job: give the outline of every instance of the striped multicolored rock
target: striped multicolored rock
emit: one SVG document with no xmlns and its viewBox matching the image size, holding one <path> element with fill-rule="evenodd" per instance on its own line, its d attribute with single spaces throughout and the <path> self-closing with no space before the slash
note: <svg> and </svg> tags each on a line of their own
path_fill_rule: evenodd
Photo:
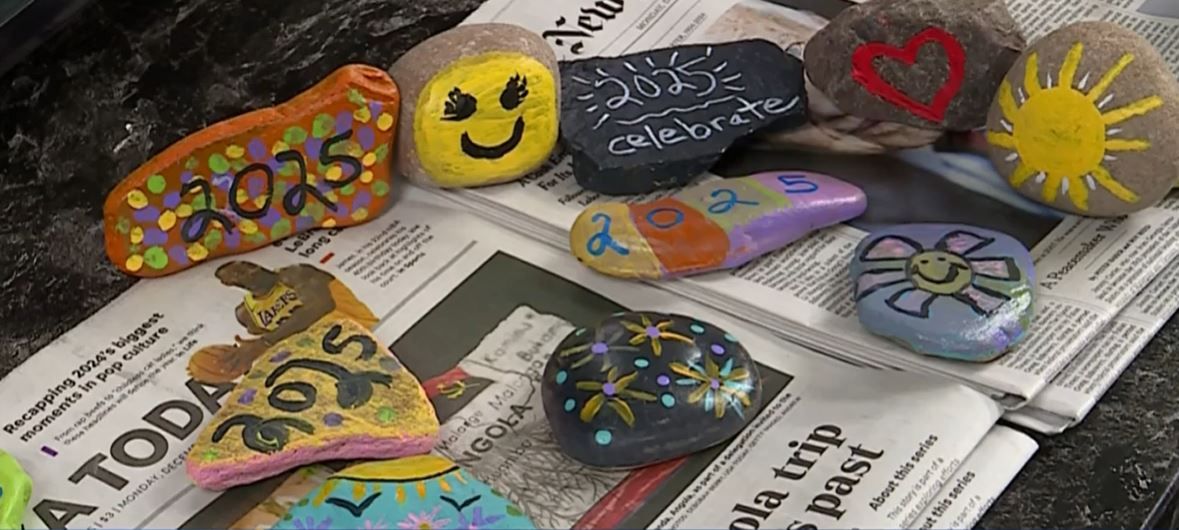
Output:
<svg viewBox="0 0 1179 530">
<path fill-rule="evenodd" d="M 797 240 L 816 230 L 859 217 L 867 208 L 866 194 L 855 186 L 822 174 L 793 171 L 781 171 L 710 182 L 686 189 L 668 197 L 645 203 L 606 202 L 589 206 L 578 217 L 570 232 L 571 251 L 581 261 L 591 268 L 608 275 L 626 278 L 658 279 L 684 276 L 737 267 Z"/>
<path fill-rule="evenodd" d="M 187 458 L 187 473 L 200 488 L 220 490 L 274 476 L 291 469 L 316 462 L 345 459 L 386 459 L 427 453 L 434 447 L 440 427 L 433 407 L 417 379 L 364 326 L 351 320 L 324 320 L 278 343 L 257 360 L 198 438 Z"/>
<path fill-rule="evenodd" d="M 340 68 L 316 85 L 281 105 L 254 111 L 220 122 L 178 141 L 132 172 L 109 194 L 104 205 L 104 232 L 107 254 L 118 268 L 135 276 L 156 277 L 174 273 L 211 258 L 246 252 L 312 228 L 355 225 L 377 216 L 388 204 L 391 181 L 389 154 L 395 134 L 400 98 L 397 86 L 385 72 L 368 66 L 351 65 Z"/>
<path fill-rule="evenodd" d="M 349 467 L 332 476 L 322 485 L 297 503 L 274 528 L 303 530 L 315 528 L 363 529 L 390 528 L 407 529 L 430 528 L 479 529 L 531 529 L 535 526 L 522 511 L 497 491 L 460 468 L 452 461 L 436 455 L 422 455 L 394 460 L 365 463 Z"/>
</svg>

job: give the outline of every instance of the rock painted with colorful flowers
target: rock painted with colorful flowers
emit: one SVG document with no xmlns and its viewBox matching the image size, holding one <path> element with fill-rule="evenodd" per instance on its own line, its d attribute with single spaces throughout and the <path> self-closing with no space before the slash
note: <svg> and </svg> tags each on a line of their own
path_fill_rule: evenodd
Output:
<svg viewBox="0 0 1179 530">
<path fill-rule="evenodd" d="M 856 186 L 823 174 L 799 171 L 771 171 L 744 177 L 709 181 L 648 202 L 606 202 L 590 205 L 576 219 L 570 231 L 570 250 L 582 263 L 603 274 L 626 278 L 659 279 L 679 277 L 738 267 L 800 239 L 819 229 L 850 220 L 863 214 L 867 207 L 867 196 Z"/>
<path fill-rule="evenodd" d="M 314 228 L 351 226 L 376 217 L 388 205 L 391 181 L 389 154 L 395 133 L 400 100 L 397 86 L 385 72 L 368 66 L 348 64 L 309 89 L 280 105 L 249 112 L 207 127 L 176 142 L 134 170 L 109 193 L 103 207 L 105 247 L 110 260 L 125 273 L 142 277 L 156 277 L 174 273 L 215 257 L 246 252 Z"/>
<path fill-rule="evenodd" d="M 870 234 L 856 247 L 850 271 L 854 283 L 859 320 L 871 332 L 891 339 L 917 352 L 957 360 L 984 362 L 995 359 L 1024 339 L 1033 315 L 1034 269 L 1032 257 L 1024 245 L 1008 235 L 973 226 L 938 224 L 910 224 L 885 228 Z"/>
<path fill-rule="evenodd" d="M 342 529 L 531 529 L 535 526 L 521 510 L 497 491 L 460 468 L 453 462 L 437 455 L 421 455 L 394 460 L 365 463 L 349 467 L 333 475 L 322 485 L 297 503 L 273 528 L 287 530 Z"/>
<path fill-rule="evenodd" d="M 645 312 L 617 313 L 588 328 L 578 328 L 563 340 L 546 364 L 542 379 L 542 399 L 547 419 L 562 450 L 572 458 L 587 465 L 606 468 L 632 468 L 668 460 L 712 447 L 734 436 L 759 412 L 761 405 L 761 382 L 757 367 L 736 337 L 709 323 L 687 316 Z"/>
<path fill-rule="evenodd" d="M 304 331 L 275 344 L 257 360 L 198 437 L 187 457 L 187 471 L 192 481 L 204 489 L 219 490 L 264 479 L 307 464 L 335 460 L 384 459 L 423 454 L 433 449 L 440 429 L 435 411 L 419 381 L 365 326 L 350 320 L 323 318 Z"/>
</svg>

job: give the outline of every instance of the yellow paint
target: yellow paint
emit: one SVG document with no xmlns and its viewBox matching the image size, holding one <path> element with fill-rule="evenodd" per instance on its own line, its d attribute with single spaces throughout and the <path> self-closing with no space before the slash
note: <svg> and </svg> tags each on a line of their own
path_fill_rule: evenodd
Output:
<svg viewBox="0 0 1179 530">
<path fill-rule="evenodd" d="M 128 257 L 125 263 L 125 268 L 131 272 L 135 272 L 142 268 L 144 261 L 143 257 L 136 254 Z"/>
<path fill-rule="evenodd" d="M 439 71 L 424 87 L 418 100 L 412 128 L 420 165 L 436 184 L 445 187 L 463 187 L 484 185 L 512 180 L 541 165 L 550 154 L 557 139 L 559 113 L 556 82 L 552 74 L 541 62 L 520 53 L 491 52 L 458 60 Z M 468 117 L 453 116 L 448 120 L 445 111 L 455 88 L 475 99 L 475 110 Z M 525 80 L 527 93 L 515 108 L 504 109 L 500 98 L 511 78 L 517 75 Z M 464 134 L 476 145 L 488 148 L 500 147 L 505 151 L 497 158 L 475 158 L 464 152 L 462 139 Z M 508 149 L 518 119 L 523 120 L 522 134 L 514 148 Z"/>
<path fill-rule="evenodd" d="M 1037 54 L 1031 54 L 1026 63 L 1023 79 L 1027 101 L 1017 102 L 1009 80 L 1004 81 L 996 98 L 1008 128 L 987 131 L 987 140 L 993 146 L 1014 151 L 1019 162 L 1008 178 L 1011 185 L 1018 188 L 1033 180 L 1039 186 L 1043 201 L 1051 205 L 1061 196 L 1067 196 L 1073 207 L 1082 212 L 1089 210 L 1089 193 L 1099 186 L 1121 201 L 1129 203 L 1138 202 L 1139 196 L 1116 180 L 1102 164 L 1109 152 L 1128 151 L 1143 151 L 1150 148 L 1150 142 L 1140 139 L 1109 138 L 1107 127 L 1148 113 L 1163 106 L 1164 102 L 1159 96 L 1150 96 L 1105 112 L 1101 109 L 1102 96 L 1134 59 L 1133 54 L 1125 54 L 1087 93 L 1073 85 L 1084 51 L 1084 45 L 1078 42 L 1067 53 L 1060 70 L 1056 86 L 1041 87 Z"/>
<path fill-rule="evenodd" d="M 376 161 L 376 157 L 375 153 L 370 152 L 366 153 L 362 159 L 363 166 L 367 167 L 371 167 Z"/>
<path fill-rule="evenodd" d="M 342 169 L 338 166 L 331 166 L 325 173 L 325 179 L 329 181 L 337 181 L 341 179 L 343 175 Z"/>
<path fill-rule="evenodd" d="M 374 175 L 372 171 L 367 170 L 362 172 L 360 178 L 360 182 L 367 184 L 372 182 Z"/>
<path fill-rule="evenodd" d="M 245 150 L 241 146 L 235 145 L 231 145 L 226 147 L 225 152 L 226 156 L 231 159 L 235 159 L 240 158 L 245 155 Z"/>
<path fill-rule="evenodd" d="M 174 212 L 170 210 L 163 211 L 157 221 L 157 223 L 161 230 L 167 231 L 176 225 L 177 217 Z"/>
<path fill-rule="evenodd" d="M 242 219 L 238 226 L 239 229 L 242 233 L 247 235 L 255 233 L 258 231 L 258 226 L 254 221 L 247 219 Z"/>
<path fill-rule="evenodd" d="M 239 188 L 236 190 L 235 199 L 239 205 L 248 202 L 250 198 L 247 191 L 243 188 Z"/>
<path fill-rule="evenodd" d="M 328 228 L 334 227 L 338 224 L 334 218 L 327 218 L 322 221 L 321 227 Z"/>
<path fill-rule="evenodd" d="M 190 216 L 193 212 L 191 205 L 187 204 L 182 204 L 177 207 L 175 211 L 177 216 L 181 218 L 186 218 Z"/>
<path fill-rule="evenodd" d="M 379 130 L 383 132 L 389 130 L 393 126 L 394 122 L 393 116 L 387 113 L 382 113 L 378 118 L 377 122 L 377 126 Z"/>
<path fill-rule="evenodd" d="M 256 208 L 261 208 L 265 205 L 267 200 L 269 199 L 269 195 L 264 194 L 254 198 L 253 202 Z"/>
<path fill-rule="evenodd" d="M 973 277 L 972 269 L 965 259 L 955 254 L 936 250 L 919 253 L 910 258 L 908 264 L 909 276 L 915 287 L 921 290 L 941 295 L 951 295 L 959 292 L 970 285 Z"/>
<path fill-rule="evenodd" d="M 134 226 L 130 231 L 130 242 L 133 244 L 138 244 L 142 242 L 144 237 L 144 230 L 139 226 Z"/>
<path fill-rule="evenodd" d="M 199 243 L 194 243 L 187 248 L 187 254 L 190 259 L 195 262 L 197 261 L 201 261 L 207 258 L 209 253 L 206 247 Z"/>
<path fill-rule="evenodd" d="M 135 189 L 127 193 L 126 199 L 129 205 L 133 208 L 138 210 L 147 206 L 148 200 L 145 194 L 141 190 Z"/>
<path fill-rule="evenodd" d="M 290 149 L 288 144 L 280 140 L 281 141 L 277 141 L 273 144 L 271 153 L 276 154 Z"/>
<path fill-rule="evenodd" d="M 353 112 L 353 117 L 357 122 L 364 123 L 368 123 L 371 118 L 371 113 L 368 107 L 365 106 L 358 109 Z"/>
<path fill-rule="evenodd" d="M 589 206 L 578 216 L 570 230 L 570 248 L 575 257 L 591 268 L 601 273 L 616 277 L 656 279 L 661 277 L 660 262 L 646 241 L 632 222 L 628 206 L 623 203 L 612 202 Z M 599 256 L 589 252 L 589 248 L 596 248 L 600 245 L 591 243 L 592 239 L 603 230 L 602 218 L 594 219 L 600 213 L 611 218 L 609 235 L 620 245 L 627 249 L 627 254 L 623 255 L 606 246 Z"/>
</svg>

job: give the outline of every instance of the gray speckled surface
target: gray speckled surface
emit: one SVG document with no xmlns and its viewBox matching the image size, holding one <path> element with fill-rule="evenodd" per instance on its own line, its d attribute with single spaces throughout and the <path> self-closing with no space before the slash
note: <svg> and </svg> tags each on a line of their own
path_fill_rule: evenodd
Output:
<svg viewBox="0 0 1179 530">
<path fill-rule="evenodd" d="M 100 239 L 102 199 L 120 178 L 152 154 L 193 131 L 230 116 L 288 99 L 342 64 L 359 61 L 385 67 L 410 45 L 459 22 L 479 0 L 344 0 L 240 3 L 222 0 L 158 1 L 105 0 L 86 7 L 77 21 L 0 79 L 0 243 L 7 251 L 0 254 L 0 373 L 4 374 L 134 283 L 107 263 Z M 1153 510 L 1177 470 L 1175 433 L 1179 420 L 1179 396 L 1172 383 L 1179 375 L 1179 326 L 1172 321 L 1082 425 L 1062 435 L 1042 440 L 1040 453 L 988 513 L 981 526 L 995 528 L 1064 526 L 1139 527 Z"/>
</svg>

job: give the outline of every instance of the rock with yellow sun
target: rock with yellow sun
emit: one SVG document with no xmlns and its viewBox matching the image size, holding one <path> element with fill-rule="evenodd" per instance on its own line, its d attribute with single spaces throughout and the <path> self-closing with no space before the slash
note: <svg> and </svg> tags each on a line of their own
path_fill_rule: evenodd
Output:
<svg viewBox="0 0 1179 530">
<path fill-rule="evenodd" d="M 421 185 L 446 188 L 473 187 L 513 181 L 544 165 L 557 143 L 560 87 L 557 58 L 549 44 L 537 34 L 515 25 L 491 23 L 462 25 L 425 40 L 398 59 L 388 72 L 398 83 L 404 99 L 398 133 L 403 135 L 397 143 L 394 171 Z"/>
<path fill-rule="evenodd" d="M 889 338 L 919 353 L 959 360 L 983 362 L 995 359 L 1023 339 L 1032 319 L 1034 280 L 1034 261 L 1025 246 L 1008 235 L 972 226 L 943 224 L 910 224 L 890 227 L 869 234 L 856 248 L 850 270 L 855 287 L 855 296 L 859 320 L 870 332 Z"/>
<path fill-rule="evenodd" d="M 1179 173 L 1179 87 L 1162 57 L 1147 41 L 1132 31 L 1111 23 L 1091 21 L 1069 25 L 1037 41 L 1013 66 L 993 102 L 986 127 L 989 152 L 996 167 L 1020 193 L 1054 208 L 1082 215 L 1101 217 L 1122 216 L 1157 204 L 1173 186 Z"/>
</svg>

